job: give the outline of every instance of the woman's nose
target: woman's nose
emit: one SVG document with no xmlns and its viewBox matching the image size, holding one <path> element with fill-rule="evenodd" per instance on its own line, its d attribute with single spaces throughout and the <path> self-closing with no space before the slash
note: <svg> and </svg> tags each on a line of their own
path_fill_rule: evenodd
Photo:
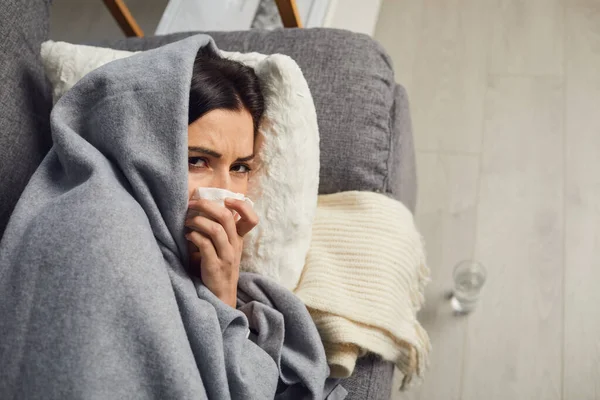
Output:
<svg viewBox="0 0 600 400">
<path fill-rule="evenodd" d="M 217 172 L 213 174 L 212 178 L 213 178 L 210 186 L 213 187 L 227 190 L 231 190 L 231 182 L 230 175 L 227 170 L 227 173 Z"/>
</svg>

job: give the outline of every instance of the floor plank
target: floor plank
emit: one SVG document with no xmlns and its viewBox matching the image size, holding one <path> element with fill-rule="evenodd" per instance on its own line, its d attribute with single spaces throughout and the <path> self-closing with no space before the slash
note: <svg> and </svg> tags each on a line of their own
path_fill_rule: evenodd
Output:
<svg viewBox="0 0 600 400">
<path fill-rule="evenodd" d="M 486 121 L 484 134 L 476 243 L 476 256 L 488 269 L 488 278 L 479 309 L 469 317 L 465 361 L 463 400 L 524 400 L 537 399 L 552 400 L 561 398 L 563 274 L 563 90 L 561 78 L 494 77 L 490 81 L 486 102 Z"/>
<path fill-rule="evenodd" d="M 394 71 L 396 80 L 406 87 L 409 95 L 418 89 L 412 87 L 412 81 L 413 67 L 420 39 L 421 29 L 421 25 L 424 2 L 420 0 L 383 0 L 381 7 L 379 17 L 374 36 L 383 46 L 388 52 L 393 61 Z"/>
<path fill-rule="evenodd" d="M 452 269 L 459 260 L 473 257 L 479 156 L 473 155 L 452 155 L 418 152 L 417 157 L 418 177 L 421 187 L 416 219 L 420 230 L 425 240 L 428 251 L 428 262 L 432 275 L 432 281 L 426 290 L 426 304 L 418 316 L 430 336 L 433 348 L 431 355 L 430 368 L 422 385 L 403 397 L 399 396 L 395 399 L 459 399 L 464 336 L 466 319 L 454 316 L 446 296 L 452 287 Z"/>
<path fill-rule="evenodd" d="M 489 44 L 489 0 L 423 0 L 422 22 L 415 51 L 412 75 L 408 86 L 415 132 L 415 145 L 418 150 L 443 151 L 478 152 L 480 148 L 484 93 L 485 95 L 487 48 Z"/>
<path fill-rule="evenodd" d="M 526 74 L 561 75 L 563 71 L 563 45 L 564 19 L 563 0 L 497 0 L 495 13 L 492 46 L 490 54 L 490 72 L 494 74 Z"/>
<path fill-rule="evenodd" d="M 600 291 L 597 286 L 600 281 L 600 117 L 598 111 L 600 100 L 600 4 L 596 1 L 579 1 L 578 5 L 572 2 L 567 9 L 567 48 L 566 133 L 566 227 L 565 323 L 564 399 L 575 399 L 596 400 L 600 399 L 600 314 L 598 307 L 600 303 Z"/>
</svg>

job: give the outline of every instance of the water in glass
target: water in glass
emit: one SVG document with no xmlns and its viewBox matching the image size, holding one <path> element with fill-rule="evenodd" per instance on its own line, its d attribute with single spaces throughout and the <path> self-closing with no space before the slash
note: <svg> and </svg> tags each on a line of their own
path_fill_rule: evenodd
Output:
<svg viewBox="0 0 600 400">
<path fill-rule="evenodd" d="M 467 313 L 471 311 L 475 308 L 486 278 L 486 271 L 482 265 L 473 261 L 463 261 L 456 266 L 454 273 L 454 286 L 453 295 L 451 301 L 452 306 L 455 311 L 461 313 Z"/>
</svg>

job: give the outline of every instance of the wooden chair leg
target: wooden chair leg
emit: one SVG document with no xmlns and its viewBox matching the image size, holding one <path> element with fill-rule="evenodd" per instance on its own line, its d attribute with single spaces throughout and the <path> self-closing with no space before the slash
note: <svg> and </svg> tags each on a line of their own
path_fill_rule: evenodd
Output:
<svg viewBox="0 0 600 400">
<path fill-rule="evenodd" d="M 282 20 L 284 27 L 289 28 L 302 28 L 302 23 L 300 18 L 295 0 L 275 0 L 277 6 L 279 11 L 280 16 Z"/>
<path fill-rule="evenodd" d="M 142 30 L 139 26 L 134 18 L 131 14 L 128 8 L 122 0 L 103 0 L 106 6 L 124 33 L 128 37 L 143 37 L 144 35 Z"/>
</svg>

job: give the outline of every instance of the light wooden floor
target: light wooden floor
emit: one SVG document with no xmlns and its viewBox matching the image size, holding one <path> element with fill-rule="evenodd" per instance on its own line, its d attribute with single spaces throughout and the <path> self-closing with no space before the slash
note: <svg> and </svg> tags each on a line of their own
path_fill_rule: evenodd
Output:
<svg viewBox="0 0 600 400">
<path fill-rule="evenodd" d="M 431 365 L 423 386 L 410 392 L 393 394 L 393 399 L 445 400 L 450 399 L 479 400 L 600 400 L 600 0 L 384 0 L 375 37 L 384 45 L 393 58 L 398 81 L 407 87 L 411 101 L 420 185 L 417 220 L 426 240 L 433 280 L 427 292 L 427 304 L 420 317 L 433 342 Z M 444 296 L 451 286 L 451 271 L 456 261 L 474 256 L 488 267 L 490 277 L 478 310 L 467 318 L 454 317 Z"/>
</svg>

